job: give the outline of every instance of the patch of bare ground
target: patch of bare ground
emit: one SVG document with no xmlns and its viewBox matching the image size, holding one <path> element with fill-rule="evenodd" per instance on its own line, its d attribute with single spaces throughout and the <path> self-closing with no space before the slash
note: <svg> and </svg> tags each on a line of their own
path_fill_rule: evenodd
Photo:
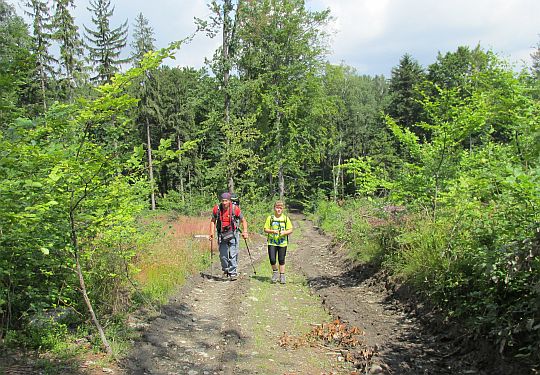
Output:
<svg viewBox="0 0 540 375">
<path fill-rule="evenodd" d="M 290 239 L 291 244 L 287 256 L 287 285 L 271 284 L 265 243 L 262 236 L 253 235 L 248 253 L 243 242 L 240 253 L 240 278 L 236 281 L 224 281 L 217 261 L 205 272 L 192 276 L 172 299 L 158 311 L 141 311 L 129 318 L 129 325 L 139 333 L 128 355 L 115 365 L 104 365 L 91 361 L 71 367 L 75 374 L 176 374 L 199 375 L 260 374 L 305 375 L 398 374 L 408 375 L 433 374 L 489 374 L 522 375 L 535 373 L 531 368 L 498 358 L 482 340 L 472 338 L 458 328 L 443 324 L 437 315 L 414 300 L 406 289 L 389 283 L 386 277 L 374 267 L 350 263 L 341 249 L 300 214 L 290 214 L 296 229 Z M 14 361 L 9 374 L 32 369 L 32 362 Z"/>
<path fill-rule="evenodd" d="M 388 283 L 388 278 L 376 268 L 368 265 L 353 264 L 346 256 L 340 246 L 332 245 L 330 238 L 324 235 L 301 215 L 293 217 L 302 229 L 302 237 L 295 239 L 299 247 L 298 251 L 291 254 L 291 262 L 307 279 L 308 283 L 332 315 L 353 326 L 359 327 L 364 331 L 367 345 L 373 348 L 372 367 L 367 371 L 384 374 L 487 374 L 513 375 L 537 374 L 533 369 L 517 362 L 500 358 L 489 344 L 480 338 L 473 338 L 459 326 L 443 324 L 438 315 L 413 298 L 412 294 L 405 287 Z"/>
<path fill-rule="evenodd" d="M 228 281 L 222 277 L 217 263 L 210 269 L 189 279 L 179 292 L 159 313 L 152 316 L 145 314 L 132 318 L 130 324 L 140 331 L 140 337 L 136 340 L 130 353 L 120 364 L 122 369 L 118 373 L 129 374 L 186 374 L 190 375 L 217 374 L 309 374 L 326 375 L 351 374 L 352 366 L 341 358 L 339 350 L 323 345 L 299 345 L 293 348 L 283 343 L 283 336 L 300 337 L 314 327 L 332 318 L 321 308 L 320 301 L 311 294 L 303 278 L 292 273 L 288 274 L 287 285 L 271 284 L 269 267 L 266 263 L 266 248 L 263 236 L 254 236 L 248 253 L 244 243 L 242 243 L 239 262 L 240 278 L 236 281 Z"/>
</svg>

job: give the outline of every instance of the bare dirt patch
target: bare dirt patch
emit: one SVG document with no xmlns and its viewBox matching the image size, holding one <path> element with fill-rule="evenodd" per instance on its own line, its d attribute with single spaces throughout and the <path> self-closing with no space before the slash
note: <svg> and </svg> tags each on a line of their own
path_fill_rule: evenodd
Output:
<svg viewBox="0 0 540 375">
<path fill-rule="evenodd" d="M 163 308 L 160 315 L 142 324 L 142 334 L 129 357 L 123 363 L 124 373 L 131 374 L 338 374 L 524 374 L 533 373 L 522 366 L 494 359 L 455 331 L 450 331 L 433 324 L 433 316 L 422 316 L 412 302 L 395 292 L 395 288 L 375 268 L 352 264 L 340 248 L 332 245 L 331 239 L 321 233 L 303 215 L 291 214 L 296 229 L 290 240 L 291 244 L 287 257 L 287 285 L 272 285 L 263 237 L 252 243 L 251 251 L 258 272 L 254 275 L 245 246 L 241 252 L 241 279 L 235 282 L 224 281 L 207 273 L 193 277 L 170 303 Z M 325 339 L 342 337 L 356 344 L 348 347 Z"/>
<path fill-rule="evenodd" d="M 291 261 L 295 268 L 305 276 L 309 285 L 329 311 L 341 320 L 364 330 L 367 344 L 374 352 L 370 371 L 388 374 L 510 374 L 520 375 L 537 373 L 532 369 L 513 361 L 505 361 L 498 357 L 490 347 L 479 338 L 470 337 L 458 327 L 454 327 L 442 324 L 437 316 L 427 311 L 406 292 L 400 291 L 399 286 L 389 284 L 386 277 L 373 267 L 352 264 L 339 246 L 332 246 L 330 239 L 319 232 L 311 223 L 301 216 L 295 216 L 296 222 L 302 229 L 302 237 L 297 239 L 299 250 L 292 254 Z"/>
<path fill-rule="evenodd" d="M 190 375 L 239 374 L 325 375 L 358 374 L 495 374 L 516 375 L 535 374 L 534 370 L 513 362 L 501 361 L 480 339 L 470 338 L 457 327 L 447 327 L 430 314 L 423 313 L 419 305 L 372 267 L 352 264 L 339 246 L 333 245 L 331 239 L 321 233 L 303 215 L 290 214 L 296 229 L 291 238 L 287 258 L 287 285 L 270 284 L 270 271 L 263 237 L 255 235 L 249 244 L 257 274 L 253 272 L 250 258 L 243 242 L 240 255 L 241 278 L 236 281 L 223 281 L 217 261 L 208 271 L 190 277 L 175 297 L 158 311 L 142 311 L 130 318 L 129 323 L 139 334 L 130 353 L 115 366 L 95 363 L 72 367 L 78 374 L 186 374 Z M 32 368 L 18 360 L 20 368 L 14 362 L 6 373 L 15 373 L 22 368 Z"/>
</svg>

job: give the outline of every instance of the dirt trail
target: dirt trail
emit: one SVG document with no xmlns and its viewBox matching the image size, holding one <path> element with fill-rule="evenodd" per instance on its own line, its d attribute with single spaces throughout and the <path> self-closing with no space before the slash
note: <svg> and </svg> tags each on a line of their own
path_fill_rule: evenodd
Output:
<svg viewBox="0 0 540 375">
<path fill-rule="evenodd" d="M 217 263 L 213 267 L 213 276 L 209 271 L 191 278 L 174 299 L 157 314 L 130 322 L 141 330 L 141 335 L 130 355 L 122 363 L 124 374 L 186 374 L 190 375 L 217 374 L 335 374 L 511 374 L 508 369 L 500 367 L 500 371 L 477 360 L 443 333 L 434 334 L 427 330 L 412 313 L 407 313 L 406 307 L 391 297 L 383 282 L 379 281 L 372 269 L 351 266 L 338 249 L 332 249 L 331 240 L 320 233 L 303 215 L 290 215 L 297 230 L 291 237 L 292 247 L 287 255 L 288 281 L 286 285 L 270 285 L 265 245 L 262 237 L 252 240 L 250 250 L 258 271 L 254 276 L 245 246 L 242 242 L 240 264 L 241 278 L 237 281 L 222 281 Z M 365 344 L 357 349 L 374 355 L 364 367 L 355 370 L 351 363 L 345 363 L 339 353 L 322 346 L 314 347 L 302 346 L 296 349 L 280 347 L 279 342 L 284 332 L 307 331 L 323 319 L 339 318 L 349 325 L 359 327 L 364 331 Z M 317 315 L 321 304 L 333 317 Z"/>
<path fill-rule="evenodd" d="M 247 338 L 243 330 L 241 303 L 249 288 L 249 279 L 246 274 L 247 270 L 241 271 L 239 280 L 234 282 L 222 280 L 219 264 L 215 263 L 212 269 L 191 278 L 175 299 L 161 309 L 161 314 L 145 322 L 131 323 L 142 328 L 142 335 L 124 365 L 127 374 L 234 374 L 236 366 L 245 354 L 241 350 Z M 254 251 L 254 261 L 258 261 L 261 256 L 261 251 Z M 250 265 L 244 256 L 242 260 L 244 266 Z"/>
</svg>

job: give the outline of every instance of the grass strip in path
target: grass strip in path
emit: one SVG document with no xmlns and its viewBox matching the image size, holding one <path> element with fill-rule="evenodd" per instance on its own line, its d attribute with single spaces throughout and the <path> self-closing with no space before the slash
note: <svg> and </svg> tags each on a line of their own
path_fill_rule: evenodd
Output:
<svg viewBox="0 0 540 375">
<path fill-rule="evenodd" d="M 252 277 L 249 291 L 243 303 L 242 309 L 248 318 L 245 323 L 245 331 L 250 333 L 251 337 L 250 343 L 251 359 L 239 365 L 242 371 L 263 374 L 351 374 L 351 367 L 347 364 L 337 360 L 339 353 L 309 346 L 292 349 L 281 347 L 279 342 L 281 337 L 285 334 L 289 336 L 300 336 L 306 334 L 315 326 L 332 320 L 331 316 L 323 309 L 321 302 L 317 297 L 311 294 L 305 278 L 295 273 L 287 271 L 287 285 L 270 283 L 271 271 L 267 261 L 257 267 L 257 275 Z"/>
</svg>

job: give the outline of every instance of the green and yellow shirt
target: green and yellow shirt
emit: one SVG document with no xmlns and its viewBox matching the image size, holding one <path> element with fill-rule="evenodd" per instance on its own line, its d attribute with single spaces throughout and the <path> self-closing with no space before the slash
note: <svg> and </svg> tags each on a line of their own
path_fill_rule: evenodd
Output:
<svg viewBox="0 0 540 375">
<path fill-rule="evenodd" d="M 282 232 L 293 228 L 291 220 L 288 216 L 282 215 L 279 217 L 275 217 L 273 214 L 267 217 L 264 227 L 264 229 L 274 230 L 278 230 Z M 268 245 L 283 247 L 287 246 L 288 242 L 288 235 L 276 234 L 272 234 L 268 233 Z"/>
</svg>

